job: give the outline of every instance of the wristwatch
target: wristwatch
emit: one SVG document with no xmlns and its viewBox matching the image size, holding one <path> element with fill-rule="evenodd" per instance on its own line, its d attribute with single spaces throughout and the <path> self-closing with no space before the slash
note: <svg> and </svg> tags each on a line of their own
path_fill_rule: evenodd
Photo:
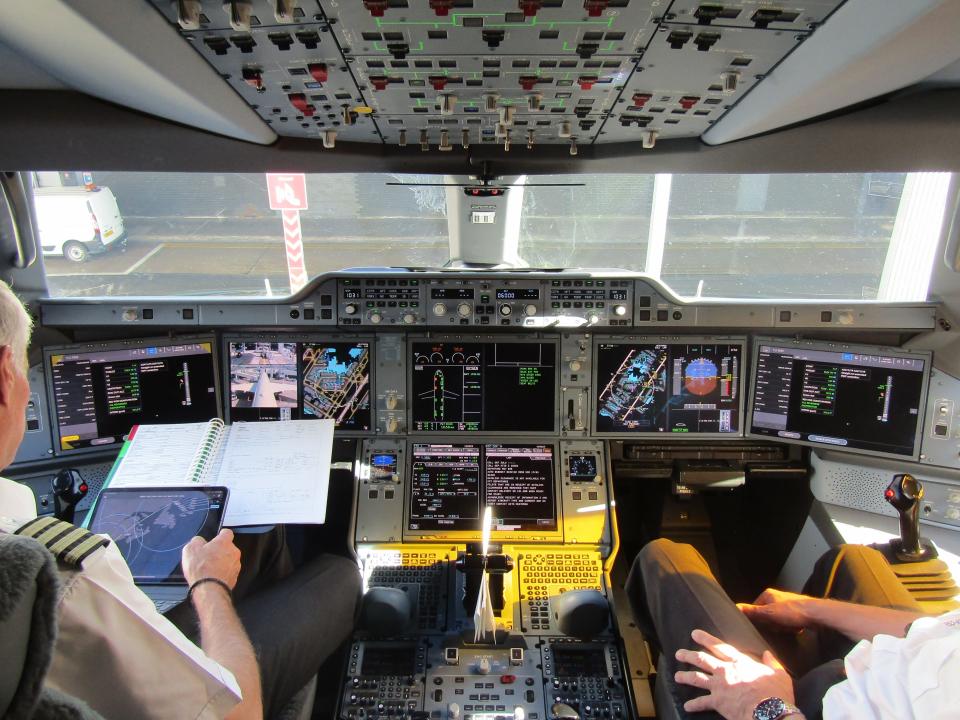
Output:
<svg viewBox="0 0 960 720">
<path fill-rule="evenodd" d="M 801 710 L 793 704 L 789 703 L 778 697 L 770 697 L 758 703 L 753 712 L 753 720 L 779 720 L 794 715 L 802 715 Z"/>
</svg>

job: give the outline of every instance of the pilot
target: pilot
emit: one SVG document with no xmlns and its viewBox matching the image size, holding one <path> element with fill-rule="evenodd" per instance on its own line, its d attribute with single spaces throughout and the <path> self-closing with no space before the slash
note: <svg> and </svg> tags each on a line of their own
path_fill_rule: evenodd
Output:
<svg viewBox="0 0 960 720">
<path fill-rule="evenodd" d="M 253 563 L 265 573 L 237 586 L 241 570 L 241 553 L 229 528 L 208 543 L 196 537 L 183 550 L 183 570 L 188 582 L 193 612 L 180 613 L 188 633 L 192 619 L 198 624 L 200 648 L 157 609 L 136 586 L 115 544 L 99 547 L 73 569 L 60 564 L 62 587 L 57 608 L 58 634 L 44 686 L 81 700 L 106 718 L 254 718 L 275 716 L 351 633 L 360 585 L 358 568 L 343 557 L 321 556 L 291 572 L 275 544 L 261 543 Z M 8 285 L 0 280 L 0 471 L 12 462 L 24 433 L 29 389 L 26 372 L 31 319 Z M 23 485 L 0 478 L 0 543 L 37 516 L 33 492 Z M 269 572 L 288 575 L 264 588 L 264 579 L 276 579 Z"/>
<path fill-rule="evenodd" d="M 716 581 L 703 557 L 692 547 L 660 538 L 644 546 L 635 561 L 626 585 L 637 624 L 660 649 L 669 665 L 668 681 L 675 703 L 693 718 L 726 718 L 730 720 L 875 719 L 957 717 L 960 695 L 960 609 L 935 617 L 926 616 L 896 577 L 881 553 L 867 546 L 843 545 L 828 552 L 818 561 L 802 595 L 767 588 L 752 604 L 735 605 Z"/>
</svg>

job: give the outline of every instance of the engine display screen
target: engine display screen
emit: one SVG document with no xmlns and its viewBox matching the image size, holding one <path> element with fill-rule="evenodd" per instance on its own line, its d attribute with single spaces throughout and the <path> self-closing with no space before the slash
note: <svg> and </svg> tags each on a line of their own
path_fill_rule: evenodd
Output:
<svg viewBox="0 0 960 720">
<path fill-rule="evenodd" d="M 696 343 L 634 344 L 600 343 L 597 352 L 595 428 L 598 433 L 737 434 L 741 432 L 742 381 L 744 342 L 702 342 Z"/>
<path fill-rule="evenodd" d="M 919 453 L 918 436 L 924 411 L 926 378 L 929 371 L 929 357 L 922 354 L 909 354 L 893 349 L 866 348 L 837 351 L 821 344 L 781 345 L 768 342 L 759 345 L 753 385 L 751 434 L 824 447 L 844 448 L 913 458 Z"/>
<path fill-rule="evenodd" d="M 180 423 L 206 421 L 220 415 L 216 391 L 214 345 L 212 340 L 183 342 L 144 341 L 110 349 L 88 349 L 84 346 L 51 353 L 48 359 L 58 434 L 58 453 L 114 445 L 122 442 L 134 425 Z"/>
<path fill-rule="evenodd" d="M 430 530 L 475 531 L 480 534 L 484 506 L 492 507 L 493 531 L 552 531 L 557 529 L 557 516 L 554 481 L 554 451 L 552 445 L 536 444 L 413 444 L 408 530 Z"/>
<path fill-rule="evenodd" d="M 412 430 L 419 432 L 550 432 L 556 429 L 556 389 L 555 378 L 557 345 L 550 342 L 457 343 L 449 342 L 417 342 L 412 344 Z"/>
</svg>

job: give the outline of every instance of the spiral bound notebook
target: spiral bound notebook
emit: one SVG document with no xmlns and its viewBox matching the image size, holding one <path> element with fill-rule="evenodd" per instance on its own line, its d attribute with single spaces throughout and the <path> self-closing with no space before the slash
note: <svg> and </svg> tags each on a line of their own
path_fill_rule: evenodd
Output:
<svg viewBox="0 0 960 720">
<path fill-rule="evenodd" d="M 334 420 L 299 420 L 270 423 L 239 423 L 227 426 L 218 418 L 205 423 L 137 426 L 131 431 L 104 486 L 113 488 L 132 487 L 179 486 L 194 484 L 227 486 L 231 491 L 223 523 L 227 526 L 282 524 L 323 524 L 325 517 L 334 429 Z"/>
</svg>

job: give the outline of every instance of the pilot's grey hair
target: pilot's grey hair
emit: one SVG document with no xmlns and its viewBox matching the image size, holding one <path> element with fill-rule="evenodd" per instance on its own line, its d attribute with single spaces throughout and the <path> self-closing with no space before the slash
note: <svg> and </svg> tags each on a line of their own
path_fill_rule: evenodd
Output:
<svg viewBox="0 0 960 720">
<path fill-rule="evenodd" d="M 19 299 L 5 282 L 0 279 L 0 347 L 7 345 L 11 347 L 15 361 L 23 372 L 27 372 L 27 349 L 29 345 L 32 326 L 32 319 Z"/>
</svg>

